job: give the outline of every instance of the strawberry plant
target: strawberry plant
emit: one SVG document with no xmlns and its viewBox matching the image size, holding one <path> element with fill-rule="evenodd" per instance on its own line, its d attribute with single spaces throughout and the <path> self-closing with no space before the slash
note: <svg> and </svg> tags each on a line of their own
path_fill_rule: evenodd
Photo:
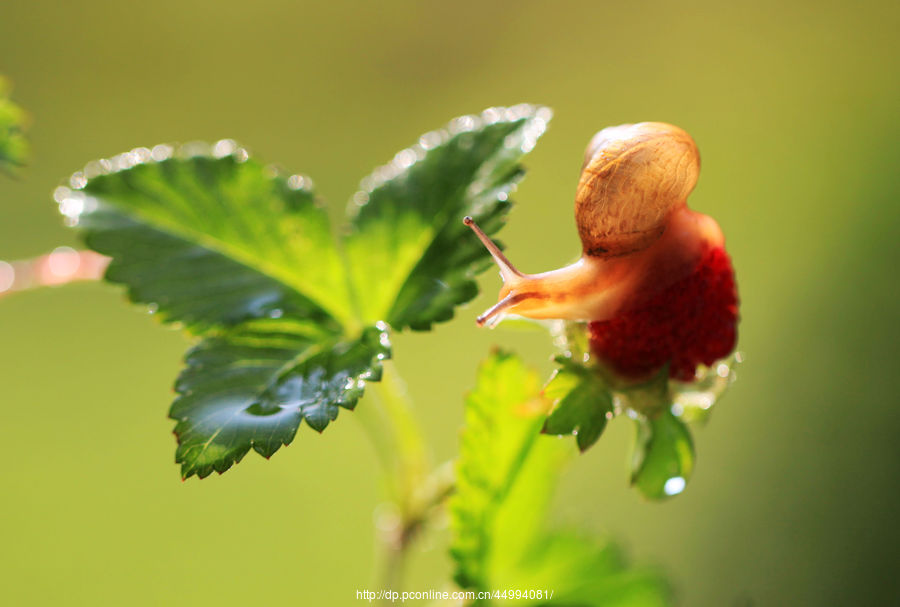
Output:
<svg viewBox="0 0 900 607">
<path fill-rule="evenodd" d="M 142 147 L 87 164 L 52 194 L 68 226 L 78 230 L 88 251 L 61 251 L 33 261 L 0 264 L 0 293 L 79 279 L 100 279 L 120 285 L 131 301 L 192 337 L 169 410 L 176 438 L 175 458 L 185 479 L 229 471 L 252 451 L 268 459 L 308 431 L 322 432 L 352 416 L 364 426 L 382 465 L 398 522 L 385 537 L 386 589 L 402 591 L 402 562 L 410 546 L 442 512 L 449 512 L 454 580 L 474 604 L 609 605 L 664 605 L 671 599 L 667 584 L 654 572 L 628 566 L 613 543 L 576 529 L 546 523 L 553 487 L 567 461 L 596 442 L 609 422 L 620 416 L 636 425 L 631 483 L 648 499 L 670 498 L 684 490 L 693 469 L 694 451 L 688 422 L 702 422 L 732 377 L 730 353 L 734 346 L 737 302 L 730 265 L 719 233 L 712 248 L 660 235 L 682 232 L 650 225 L 638 244 L 606 229 L 585 237 L 585 254 L 603 257 L 604 279 L 592 275 L 586 285 L 621 294 L 607 316 L 535 311 L 522 303 L 528 298 L 547 301 L 489 238 L 503 227 L 527 155 L 547 128 L 551 114 L 547 108 L 523 105 L 461 117 L 427 134 L 363 180 L 338 228 L 331 227 L 324 203 L 309 176 L 286 173 L 253 157 L 235 141 Z M 437 330 L 477 294 L 476 276 L 491 266 L 491 255 L 500 263 L 506 291 L 481 323 L 511 312 L 537 319 L 555 336 L 557 369 L 545 382 L 516 354 L 501 349 L 486 357 L 464 402 L 465 420 L 458 459 L 440 464 L 429 461 L 424 435 L 392 362 L 392 333 Z M 0 103 L 0 168 L 11 169 L 25 161 L 19 110 L 4 98 Z M 659 237 L 668 251 L 702 251 L 703 255 L 676 269 L 662 267 L 643 253 Z M 570 282 L 552 283 L 553 297 L 566 297 Z M 44 278 L 38 270 L 54 260 L 56 269 Z M 574 441 L 559 440 L 553 435 L 574 435 Z M 657 162 L 652 149 L 644 162 Z"/>
</svg>

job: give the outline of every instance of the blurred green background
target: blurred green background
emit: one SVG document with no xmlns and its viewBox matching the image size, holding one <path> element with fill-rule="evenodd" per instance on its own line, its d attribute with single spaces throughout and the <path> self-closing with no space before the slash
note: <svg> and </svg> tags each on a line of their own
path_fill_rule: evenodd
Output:
<svg viewBox="0 0 900 607">
<path fill-rule="evenodd" d="M 556 510 L 559 518 L 618 538 L 638 562 L 661 566 L 675 583 L 680 605 L 883 605 L 900 603 L 900 404 L 897 393 L 900 329 L 897 270 L 900 221 L 900 6 L 895 2 L 631 2 L 332 2 L 260 1 L 50 2 L 7 0 L 0 7 L 0 70 L 14 82 L 14 98 L 32 114 L 33 161 L 20 180 L 0 180 L 0 259 L 18 259 L 78 241 L 61 224 L 49 192 L 87 160 L 161 142 L 234 137 L 268 160 L 311 175 L 338 215 L 364 173 L 453 116 L 524 101 L 550 105 L 557 117 L 527 163 L 530 169 L 503 235 L 510 256 L 525 272 L 557 268 L 579 252 L 571 206 L 584 145 L 598 128 L 624 122 L 661 119 L 682 126 L 697 139 L 705 165 L 691 205 L 718 218 L 737 268 L 742 304 L 740 379 L 696 438 L 698 468 L 685 494 L 663 505 L 645 502 L 626 486 L 625 456 L 633 429 L 624 418 L 566 472 Z M 0 300 L 0 444 L 4 460 L 0 506 L 0 603 L 11 605 L 130 604 L 357 604 L 355 590 L 374 587 L 376 545 L 371 523 L 380 494 L 376 459 L 351 413 L 320 435 L 302 427 L 294 444 L 266 462 L 253 454 L 223 477 L 180 483 L 167 411 L 186 338 L 124 302 L 119 288 L 93 284 L 21 294 Z M 437 458 L 455 454 L 464 392 L 472 387 L 476 365 L 493 343 L 511 347 L 547 373 L 551 351 L 546 334 L 475 328 L 474 315 L 495 300 L 499 281 L 492 271 L 482 278 L 483 296 L 433 333 L 395 336 L 395 362 L 408 381 Z M 442 586 L 451 571 L 440 531 L 416 549 L 406 585 L 416 591 Z"/>
</svg>

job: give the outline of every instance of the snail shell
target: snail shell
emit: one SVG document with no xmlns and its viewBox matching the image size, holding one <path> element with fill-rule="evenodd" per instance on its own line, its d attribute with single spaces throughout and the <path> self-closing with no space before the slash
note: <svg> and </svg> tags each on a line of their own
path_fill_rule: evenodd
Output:
<svg viewBox="0 0 900 607">
<path fill-rule="evenodd" d="M 697 183 L 700 165 L 699 152 L 693 139 L 683 130 L 670 124 L 655 122 L 642 122 L 603 129 L 594 136 L 587 148 L 575 199 L 575 216 L 585 256 L 613 257 L 644 249 L 654 242 L 664 231 L 669 215 L 684 202 Z"/>
</svg>

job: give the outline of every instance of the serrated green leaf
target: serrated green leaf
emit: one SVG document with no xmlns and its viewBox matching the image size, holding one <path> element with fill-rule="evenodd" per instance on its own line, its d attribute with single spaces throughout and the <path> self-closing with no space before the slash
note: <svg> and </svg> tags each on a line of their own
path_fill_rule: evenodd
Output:
<svg viewBox="0 0 900 607">
<path fill-rule="evenodd" d="M 240 460 L 251 448 L 267 458 L 292 441 L 302 420 L 320 433 L 337 416 L 340 408 L 353 409 L 362 393 L 365 382 L 380 379 L 381 361 L 391 354 L 386 334 L 376 328 L 368 329 L 358 340 L 336 340 L 315 323 L 290 319 L 264 319 L 245 323 L 220 336 L 207 338 L 189 352 L 186 359 L 187 365 L 175 386 L 179 395 L 171 407 L 170 416 L 177 421 L 175 431 L 179 445 L 175 456 L 185 478 L 195 474 L 202 478 L 215 471 L 222 473 Z"/>
<path fill-rule="evenodd" d="M 548 600 L 498 601 L 497 605 L 516 604 L 529 604 L 592 607 L 663 607 L 671 603 L 671 589 L 659 573 L 650 569 L 629 567 L 622 553 L 613 543 L 571 531 L 558 531 L 547 535 L 522 556 L 515 575 L 504 582 L 506 588 L 545 589 L 553 592 Z"/>
<path fill-rule="evenodd" d="M 632 461 L 632 484 L 638 488 L 645 497 L 652 499 L 662 499 L 679 494 L 683 491 L 692 473 L 694 464 L 694 450 L 690 432 L 686 425 L 666 408 L 654 417 L 637 419 L 637 434 Z"/>
<path fill-rule="evenodd" d="M 89 179 L 82 173 L 73 175 L 72 184 L 83 189 L 60 188 L 56 194 L 63 213 L 83 228 L 84 239 L 91 248 L 113 258 L 105 278 L 126 285 L 132 300 L 154 305 L 165 321 L 180 321 L 196 333 L 270 315 L 310 318 L 338 333 L 341 324 L 352 318 L 343 265 L 335 246 L 326 215 L 309 190 L 290 187 L 298 179 L 277 176 L 237 148 L 220 158 L 209 156 L 177 157 L 155 162 L 153 157 L 172 153 L 159 145 L 154 151 L 140 149 L 85 167 L 101 174 Z"/>
<path fill-rule="evenodd" d="M 0 75 L 0 170 L 9 173 L 14 173 L 24 165 L 28 157 L 29 147 L 24 134 L 26 115 L 23 110 L 9 99 L 9 83 Z"/>
<path fill-rule="evenodd" d="M 478 292 L 473 275 L 489 266 L 489 254 L 462 223 L 463 216 L 472 215 L 489 235 L 498 230 L 510 205 L 508 194 L 524 173 L 519 163 L 544 130 L 550 113 L 544 108 L 521 106 L 486 110 L 482 115 L 457 118 L 444 130 L 423 135 L 418 145 L 398 153 L 392 164 L 381 168 L 363 182 L 364 189 L 354 197 L 357 209 L 344 245 L 362 319 L 366 322 L 385 320 L 398 330 L 408 327 L 418 330 L 428 330 L 433 323 L 451 319 L 455 306 L 473 299 Z"/>
<path fill-rule="evenodd" d="M 54 193 L 63 214 L 82 229 L 85 241 L 92 249 L 112 257 L 105 278 L 126 285 L 131 300 L 148 304 L 165 321 L 176 321 L 204 339 L 186 355 L 187 366 L 176 383 L 177 397 L 170 410 L 178 440 L 176 458 L 185 477 L 225 471 L 252 449 L 267 457 L 292 440 L 302 420 L 319 432 L 337 417 L 340 408 L 353 409 L 366 381 L 379 379 L 381 360 L 389 355 L 389 343 L 383 329 L 373 328 L 360 332 L 352 308 L 343 261 L 338 255 L 325 212 L 318 204 L 306 178 L 281 176 L 252 159 L 228 139 L 211 147 L 195 143 L 176 151 L 168 146 L 137 150 L 91 164 L 71 178 L 73 188 L 61 187 Z"/>
<path fill-rule="evenodd" d="M 462 436 L 457 471 L 457 490 L 450 505 L 454 538 L 451 550 L 457 563 L 456 579 L 462 586 L 488 588 L 491 562 L 498 554 L 491 552 L 499 509 L 516 481 L 536 439 L 540 438 L 539 432 L 546 404 L 541 398 L 538 376 L 513 355 L 500 352 L 489 357 L 480 367 L 476 387 L 467 397 L 465 411 L 465 429 Z M 540 491 L 537 478 L 531 483 L 535 490 L 526 495 L 536 507 L 523 509 L 524 515 L 532 517 L 530 525 L 518 520 L 523 532 L 520 537 L 530 538 L 527 527 L 533 528 L 543 509 L 541 505 L 547 498 L 547 491 Z M 548 452 L 540 464 L 559 458 Z M 541 442 L 560 448 L 549 439 Z"/>
<path fill-rule="evenodd" d="M 573 453 L 569 443 L 539 434 L 547 404 L 541 400 L 538 376 L 513 355 L 498 352 L 481 365 L 475 390 L 467 397 L 464 429 L 457 471 L 457 491 L 450 503 L 452 538 L 451 552 L 457 564 L 456 579 L 462 586 L 480 590 L 507 591 L 506 597 L 495 604 L 518 604 L 653 607 L 667 604 L 668 588 L 653 572 L 627 569 L 617 549 L 612 544 L 565 531 L 547 530 L 543 524 L 561 466 Z M 516 597 L 515 591 L 543 591 L 542 596 Z M 494 604 L 487 599 L 477 604 Z"/>
<path fill-rule="evenodd" d="M 553 409 L 543 425 L 543 433 L 558 435 L 575 434 L 576 442 L 580 450 L 584 451 L 596 442 L 604 430 L 608 417 L 613 413 L 613 399 L 610 390 L 595 371 L 568 359 L 557 359 L 561 366 L 544 389 L 544 395 L 553 402 Z"/>
</svg>

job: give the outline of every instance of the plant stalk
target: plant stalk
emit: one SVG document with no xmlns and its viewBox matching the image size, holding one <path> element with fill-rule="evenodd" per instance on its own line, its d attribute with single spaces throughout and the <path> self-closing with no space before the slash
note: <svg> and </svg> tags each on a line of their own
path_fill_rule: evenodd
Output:
<svg viewBox="0 0 900 607">
<path fill-rule="evenodd" d="M 385 471 L 389 493 L 394 512 L 379 523 L 381 542 L 383 546 L 383 568 L 379 583 L 382 588 L 390 590 L 399 589 L 402 583 L 409 548 L 422 529 L 453 489 L 453 462 L 446 463 L 429 472 L 431 459 L 426 447 L 422 430 L 413 413 L 413 407 L 405 385 L 392 362 L 385 361 L 381 382 L 368 384 L 378 398 L 365 403 L 355 414 L 364 413 L 359 417 Z"/>
<path fill-rule="evenodd" d="M 86 250 L 79 251 L 66 247 L 59 247 L 50 253 L 31 259 L 10 262 L 0 261 L 0 297 L 16 292 L 49 286 L 57 286 L 73 282 L 99 280 L 103 275 L 110 261 L 108 257 Z"/>
</svg>

